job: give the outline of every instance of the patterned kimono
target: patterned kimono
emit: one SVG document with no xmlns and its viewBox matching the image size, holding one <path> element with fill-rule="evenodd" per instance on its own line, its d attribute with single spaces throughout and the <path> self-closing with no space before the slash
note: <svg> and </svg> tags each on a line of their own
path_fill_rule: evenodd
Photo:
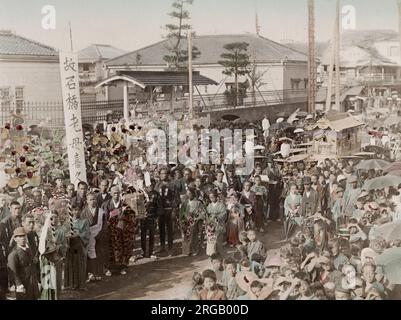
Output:
<svg viewBox="0 0 401 320">
<path fill-rule="evenodd" d="M 238 203 L 239 204 L 235 204 L 229 209 L 229 213 L 227 225 L 227 240 L 229 244 L 235 246 L 240 243 L 239 238 L 239 233 L 244 230 L 244 224 L 245 210 L 244 206 Z"/>
<path fill-rule="evenodd" d="M 254 192 L 250 190 L 251 191 L 247 192 L 243 190 L 241 194 L 240 203 L 245 207 L 244 216 L 244 226 L 245 230 L 253 229 L 254 225 L 253 220 L 253 218 L 255 211 L 256 196 Z"/>
<path fill-rule="evenodd" d="M 109 261 L 111 267 L 123 268 L 128 266 L 130 257 L 132 256 L 134 247 L 134 237 L 137 230 L 137 222 L 135 218 L 135 212 L 129 209 L 123 209 L 122 202 L 122 199 L 116 205 L 112 199 L 106 202 L 103 208 L 108 219 L 108 227 L 110 243 L 110 257 Z"/>
<path fill-rule="evenodd" d="M 179 218 L 182 232 L 183 236 L 183 254 L 189 255 L 197 253 L 199 248 L 199 242 L 198 235 L 199 237 L 198 228 L 198 222 L 204 219 L 205 213 L 205 209 L 203 205 L 199 200 L 195 199 L 191 200 L 187 199 L 182 203 L 180 210 Z"/>
<path fill-rule="evenodd" d="M 223 254 L 223 244 L 226 240 L 226 231 L 227 209 L 223 202 L 217 201 L 217 202 L 209 204 L 207 208 L 206 230 L 207 234 L 207 244 L 206 253 L 210 256 L 214 253 L 218 252 L 219 254 Z"/>
<path fill-rule="evenodd" d="M 255 193 L 255 214 L 254 219 L 255 227 L 258 229 L 263 228 L 263 221 L 265 214 L 267 211 L 267 189 L 263 186 L 258 186 L 254 185 L 251 190 Z"/>
<path fill-rule="evenodd" d="M 297 194 L 293 195 L 289 194 L 285 199 L 284 204 L 284 212 L 285 218 L 288 218 L 290 213 L 297 213 L 296 216 L 292 217 L 293 220 L 299 225 L 303 224 L 302 223 L 301 217 L 299 215 L 299 208 L 301 204 L 302 198 L 301 196 Z"/>
<path fill-rule="evenodd" d="M 85 284 L 87 277 L 87 248 L 89 241 L 90 236 L 89 223 L 88 219 L 80 219 L 73 220 L 73 230 L 76 236 L 72 236 L 70 239 L 66 257 L 64 277 L 64 286 L 71 288 L 82 288 Z"/>
</svg>

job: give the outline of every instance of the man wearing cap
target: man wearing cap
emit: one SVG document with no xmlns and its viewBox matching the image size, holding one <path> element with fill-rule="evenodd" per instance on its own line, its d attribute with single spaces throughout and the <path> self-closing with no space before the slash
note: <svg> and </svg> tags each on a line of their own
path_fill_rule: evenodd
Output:
<svg viewBox="0 0 401 320">
<path fill-rule="evenodd" d="M 13 232 L 13 237 L 17 244 L 17 245 L 8 257 L 8 266 L 15 283 L 16 289 L 16 300 L 36 300 L 39 296 L 39 292 L 37 274 L 33 260 L 34 257 L 30 249 L 27 245 L 27 241 L 26 234 L 23 227 L 18 227 Z"/>
<path fill-rule="evenodd" d="M 308 217 L 312 215 L 319 209 L 320 209 L 320 204 L 319 197 L 316 191 L 312 188 L 311 187 L 311 177 L 307 176 L 303 178 L 304 191 L 303 196 L 301 202 L 300 212 L 303 217 Z"/>
<path fill-rule="evenodd" d="M 357 182 L 358 184 L 357 177 L 355 176 L 350 176 L 348 179 L 348 186 L 345 191 L 344 194 L 344 198 L 343 196 L 344 201 L 341 215 L 342 214 L 343 218 L 346 218 L 346 220 L 350 217 L 352 217 L 359 194 L 361 193 L 361 189 L 357 187 Z"/>
</svg>

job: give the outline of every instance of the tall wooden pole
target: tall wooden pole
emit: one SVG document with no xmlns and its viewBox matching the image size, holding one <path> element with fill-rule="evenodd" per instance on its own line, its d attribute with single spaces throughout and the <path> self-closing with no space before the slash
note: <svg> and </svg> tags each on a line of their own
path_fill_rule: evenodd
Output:
<svg viewBox="0 0 401 320">
<path fill-rule="evenodd" d="M 335 89 L 335 100 L 336 110 L 339 111 L 343 111 L 341 110 L 340 101 L 340 41 L 341 43 L 340 34 L 340 0 L 337 0 L 336 7 L 336 12 L 335 33 L 335 64 L 336 68 Z"/>
<path fill-rule="evenodd" d="M 316 58 L 315 35 L 315 27 L 314 4 L 314 0 L 308 0 L 308 38 L 309 42 L 308 59 L 308 75 L 309 79 L 308 84 L 308 112 L 312 114 L 315 110 L 316 88 Z"/>
<path fill-rule="evenodd" d="M 192 35 L 190 30 L 189 29 L 188 36 L 188 62 L 189 82 L 189 113 L 191 120 L 193 116 L 193 82 L 192 59 Z"/>
<path fill-rule="evenodd" d="M 401 0 L 398 0 L 397 4 L 398 6 L 399 24 L 399 32 L 400 48 L 400 60 L 401 58 Z M 397 76 L 398 78 L 398 75 Z"/>
<path fill-rule="evenodd" d="M 72 32 L 71 25 L 71 21 L 69 21 L 69 26 L 70 40 L 70 44 L 71 52 L 73 52 L 73 45 Z"/>
</svg>

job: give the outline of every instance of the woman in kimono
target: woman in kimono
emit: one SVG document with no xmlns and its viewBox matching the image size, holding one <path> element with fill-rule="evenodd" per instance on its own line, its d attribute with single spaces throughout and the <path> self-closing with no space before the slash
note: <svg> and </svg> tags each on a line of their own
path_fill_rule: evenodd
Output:
<svg viewBox="0 0 401 320">
<path fill-rule="evenodd" d="M 246 181 L 243 186 L 243 190 L 239 201 L 244 207 L 245 208 L 244 217 L 244 229 L 246 230 L 253 229 L 254 227 L 253 219 L 256 197 L 255 193 L 251 190 L 251 183 L 250 181 Z"/>
<path fill-rule="evenodd" d="M 39 243 L 41 280 L 41 288 L 42 288 L 40 300 L 59 300 L 60 298 L 62 287 L 62 282 L 63 260 L 66 255 L 67 247 L 66 229 L 60 224 L 57 211 L 49 211 L 41 231 Z"/>
<path fill-rule="evenodd" d="M 297 191 L 297 187 L 294 183 L 290 187 L 290 191 L 284 202 L 284 219 L 285 217 L 284 223 L 286 227 L 286 238 L 290 237 L 290 234 L 288 232 L 289 224 L 291 223 L 295 223 L 299 226 L 303 225 L 302 224 L 302 218 L 299 214 L 299 209 L 301 204 L 302 198 L 298 193 Z"/>
<path fill-rule="evenodd" d="M 252 188 L 251 190 L 255 193 L 255 217 L 254 221 L 256 229 L 260 231 L 260 232 L 264 232 L 263 225 L 264 227 L 263 217 L 264 219 L 264 213 L 266 212 L 267 196 L 267 188 L 261 185 L 261 179 L 258 175 L 254 177 L 255 184 Z"/>
<path fill-rule="evenodd" d="M 187 198 L 182 204 L 180 208 L 179 219 L 182 232 L 183 236 L 183 254 L 190 255 L 194 255 L 198 254 L 199 246 L 198 232 L 197 228 L 198 224 L 198 221 L 204 219 L 205 213 L 205 209 L 203 205 L 199 200 L 195 198 L 195 190 L 192 188 L 188 188 L 187 193 Z"/>
<path fill-rule="evenodd" d="M 232 248 L 240 243 L 239 238 L 240 231 L 244 231 L 244 225 L 245 209 L 243 205 L 239 201 L 239 194 L 234 194 L 233 198 L 234 201 L 228 210 L 229 211 L 227 225 L 227 242 Z"/>
<path fill-rule="evenodd" d="M 68 288 L 72 288 L 75 290 L 82 289 L 86 282 L 87 276 L 87 250 L 90 236 L 89 221 L 81 218 L 81 209 L 77 207 L 72 207 L 72 211 L 74 219 L 72 223 L 72 234 L 69 241 L 69 247 L 67 251 L 64 276 L 64 286 Z"/>
<path fill-rule="evenodd" d="M 226 241 L 226 228 L 225 228 L 227 217 L 227 210 L 225 205 L 223 202 L 219 201 L 216 192 L 211 192 L 209 195 L 210 204 L 207 207 L 207 216 L 206 220 L 207 236 L 207 243 L 206 252 L 208 256 L 212 256 L 214 253 L 223 254 L 223 245 Z"/>
</svg>

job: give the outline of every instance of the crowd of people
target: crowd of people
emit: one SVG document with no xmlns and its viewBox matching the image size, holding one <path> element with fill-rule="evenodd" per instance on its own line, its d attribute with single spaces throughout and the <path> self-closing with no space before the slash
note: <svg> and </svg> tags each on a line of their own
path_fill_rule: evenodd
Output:
<svg viewBox="0 0 401 320">
<path fill-rule="evenodd" d="M 271 126 L 267 117 L 255 124 L 243 121 L 219 123 L 216 128 L 253 128 L 255 132 L 255 169 L 250 175 L 238 174 L 237 165 L 151 165 L 145 162 L 146 144 L 143 125 L 120 123 L 99 125 L 85 132 L 87 182 L 69 183 L 67 162 L 59 149 L 62 141 L 56 146 L 42 141 L 40 135 L 35 138 L 20 125 L 6 125 L 2 148 L 6 164 L 3 169 L 11 178 L 2 188 L 0 198 L 0 300 L 15 294 L 16 299 L 61 299 L 64 289 L 82 290 L 88 282 L 98 281 L 116 274 L 125 275 L 130 264 L 141 258 L 156 259 L 161 256 L 198 255 L 206 253 L 210 260 L 211 268 L 194 274 L 192 287 L 186 299 L 215 300 L 272 299 L 287 300 L 332 299 L 363 300 L 400 298 L 398 283 L 379 257 L 401 246 L 401 234 L 392 232 L 401 218 L 401 198 L 396 175 L 381 185 L 374 184 L 377 178 L 384 177 L 385 168 L 358 170 L 357 164 L 365 160 L 327 158 L 321 161 L 306 158 L 296 162 L 285 161 L 288 143 L 291 148 L 306 142 L 315 122 L 324 115 L 310 114 L 302 118 L 280 119 Z M 264 241 L 270 229 L 282 225 L 285 244 L 273 253 Z M 53 168 L 49 174 L 48 153 L 38 156 L 38 146 L 52 153 Z M 134 256 L 137 236 L 140 240 L 141 256 Z"/>
</svg>

